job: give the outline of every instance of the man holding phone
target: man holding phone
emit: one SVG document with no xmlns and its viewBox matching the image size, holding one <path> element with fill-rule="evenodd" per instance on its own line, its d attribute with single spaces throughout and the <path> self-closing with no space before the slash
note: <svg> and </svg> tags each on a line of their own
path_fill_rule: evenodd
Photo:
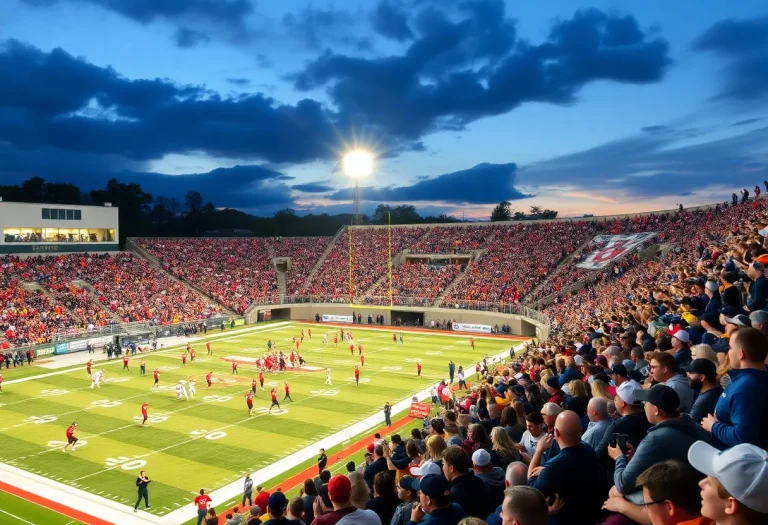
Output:
<svg viewBox="0 0 768 525">
<path fill-rule="evenodd" d="M 648 420 L 652 425 L 647 434 L 638 445 L 636 450 L 628 443 L 626 434 L 616 433 L 612 436 L 608 451 L 609 456 L 615 460 L 614 477 L 614 487 L 610 491 L 611 496 L 622 495 L 636 504 L 642 504 L 642 493 L 636 486 L 637 477 L 650 466 L 666 460 L 678 460 L 686 462 L 687 452 L 691 445 L 698 440 L 708 440 L 712 437 L 686 415 L 681 415 L 679 411 L 680 399 L 676 392 L 667 385 L 658 384 L 647 390 L 638 390 L 635 395 L 638 401 L 645 401 L 644 410 Z"/>
</svg>

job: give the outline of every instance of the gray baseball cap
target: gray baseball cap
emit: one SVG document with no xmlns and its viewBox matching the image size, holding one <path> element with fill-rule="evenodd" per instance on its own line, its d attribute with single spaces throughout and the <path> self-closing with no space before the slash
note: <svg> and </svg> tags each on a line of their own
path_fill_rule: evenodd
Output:
<svg viewBox="0 0 768 525">
<path fill-rule="evenodd" d="M 749 314 L 749 318 L 752 323 L 757 323 L 765 325 L 768 324 L 768 311 L 763 310 L 759 310 L 753 312 Z"/>
<path fill-rule="evenodd" d="M 764 497 L 768 489 L 768 452 L 751 444 L 740 444 L 724 451 L 720 451 L 703 441 L 696 441 L 688 450 L 688 460 L 694 468 L 708 476 L 716 477 L 728 493 L 745 506 L 759 513 L 768 514 L 768 498 Z"/>
</svg>

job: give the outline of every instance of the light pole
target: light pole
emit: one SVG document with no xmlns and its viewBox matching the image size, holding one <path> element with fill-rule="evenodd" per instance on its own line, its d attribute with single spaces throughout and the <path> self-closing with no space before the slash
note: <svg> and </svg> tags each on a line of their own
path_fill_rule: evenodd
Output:
<svg viewBox="0 0 768 525">
<path fill-rule="evenodd" d="M 345 175 L 355 180 L 355 185 L 353 199 L 352 225 L 360 225 L 362 222 L 362 214 L 360 208 L 360 190 L 359 183 L 360 179 L 371 175 L 373 166 L 373 158 L 371 154 L 364 150 L 354 150 L 345 155 L 343 161 L 343 169 Z"/>
</svg>

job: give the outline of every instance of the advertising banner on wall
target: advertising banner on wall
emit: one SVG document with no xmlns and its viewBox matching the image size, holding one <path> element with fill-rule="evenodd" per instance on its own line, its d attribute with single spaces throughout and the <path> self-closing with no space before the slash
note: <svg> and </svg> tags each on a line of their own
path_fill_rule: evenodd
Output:
<svg viewBox="0 0 768 525">
<path fill-rule="evenodd" d="M 470 324 L 461 323 L 453 322 L 452 327 L 453 331 L 466 332 L 487 333 L 491 333 L 492 329 L 492 325 Z"/>
<path fill-rule="evenodd" d="M 63 343 L 56 343 L 54 347 L 54 354 L 57 355 L 65 354 L 69 353 L 69 345 L 68 341 Z"/>
<path fill-rule="evenodd" d="M 582 261 L 576 265 L 578 267 L 593 270 L 601 269 L 616 260 L 624 256 L 640 246 L 646 241 L 656 236 L 657 232 L 640 233 L 623 235 L 598 235 L 591 241 L 601 247 L 591 253 Z"/>
<path fill-rule="evenodd" d="M 95 349 L 103 348 L 106 344 L 112 340 L 112 336 L 102 336 L 93 338 L 70 341 L 68 351 L 70 353 L 72 352 L 85 351 L 89 342 Z"/>
<path fill-rule="evenodd" d="M 346 316 L 336 315 L 322 314 L 322 322 L 329 322 L 354 323 L 352 315 Z"/>
</svg>

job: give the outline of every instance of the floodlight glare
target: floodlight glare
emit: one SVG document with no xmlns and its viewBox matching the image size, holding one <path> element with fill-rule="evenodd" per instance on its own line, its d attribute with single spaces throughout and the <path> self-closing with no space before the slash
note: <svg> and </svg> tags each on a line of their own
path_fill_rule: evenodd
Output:
<svg viewBox="0 0 768 525">
<path fill-rule="evenodd" d="M 363 177 L 368 176 L 372 173 L 373 165 L 373 157 L 369 152 L 362 150 L 356 150 L 346 154 L 343 160 L 343 170 L 346 176 L 353 177 Z"/>
</svg>

